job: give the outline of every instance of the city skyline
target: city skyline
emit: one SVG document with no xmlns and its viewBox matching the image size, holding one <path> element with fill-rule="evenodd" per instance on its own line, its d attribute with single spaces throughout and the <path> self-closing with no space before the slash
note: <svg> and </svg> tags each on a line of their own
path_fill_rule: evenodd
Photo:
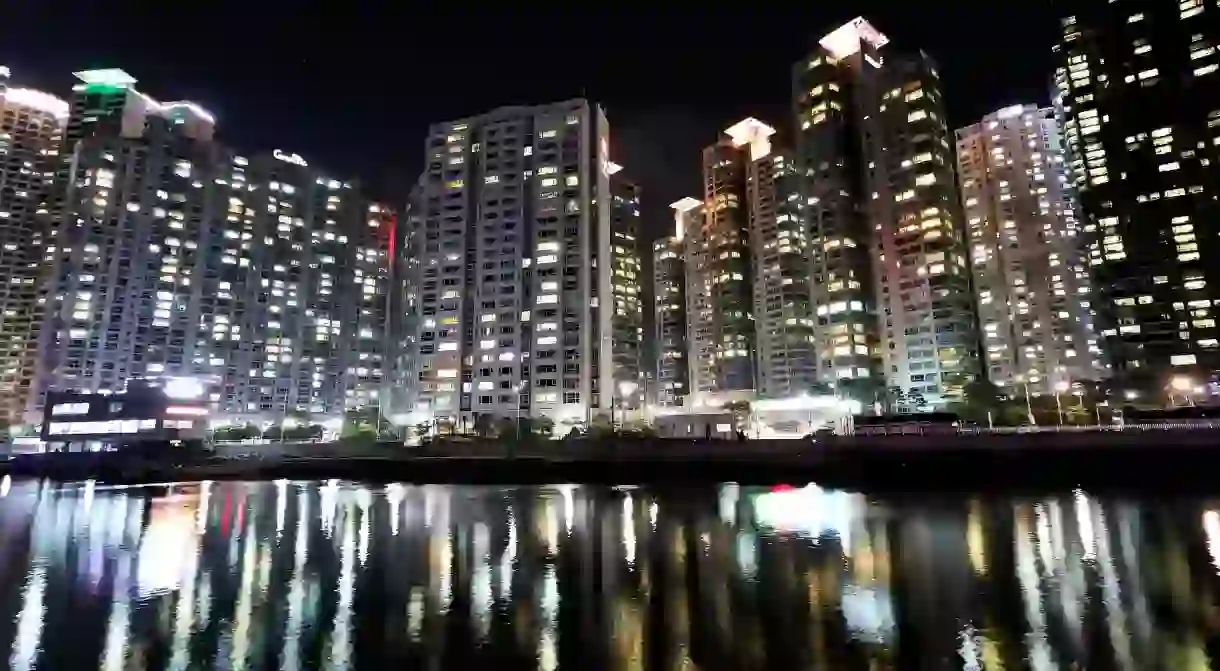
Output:
<svg viewBox="0 0 1220 671">
<path fill-rule="evenodd" d="M 923 21 L 924 7 L 905 8 L 882 2 L 862 2 L 850 7 L 806 7 L 700 16 L 604 14 L 591 23 L 571 13 L 489 17 L 486 21 L 463 21 L 463 66 L 478 67 L 508 53 L 539 68 L 503 68 L 475 80 L 400 64 L 431 63 L 431 51 L 447 41 L 418 23 L 359 13 L 344 18 L 302 10 L 256 17 L 242 10 L 242 32 L 259 39 L 251 44 L 203 43 L 186 50 L 166 37 L 185 20 L 200 34 L 229 26 L 235 3 L 220 2 L 191 8 L 188 14 L 106 12 L 71 1 L 53 11 L 33 5 L 8 8 L 0 29 L 0 62 L 23 74 L 26 85 L 66 95 L 72 70 L 121 67 L 137 76 L 152 95 L 179 95 L 198 102 L 217 116 L 224 142 L 251 149 L 288 148 L 344 177 L 361 176 L 377 197 L 402 200 L 422 166 L 416 147 L 436 119 L 460 118 L 505 105 L 531 105 L 583 96 L 604 105 L 615 129 L 611 150 L 649 191 L 641 211 L 646 241 L 668 234 L 671 219 L 667 206 L 699 188 L 697 153 L 730 124 L 749 115 L 777 125 L 785 141 L 790 134 L 787 66 L 807 53 L 827 30 L 862 13 L 900 46 L 925 49 L 944 67 L 950 126 L 962 126 L 993 110 L 1023 101 L 1046 103 L 1057 11 L 1041 6 L 958 6 L 938 12 L 938 22 Z M 735 38 L 731 66 L 747 76 L 735 77 L 730 95 L 714 72 L 671 39 L 675 34 L 743 22 L 759 27 Z M 509 37 L 541 22 L 582 28 L 553 32 L 545 42 L 518 41 Z M 624 48 L 587 38 L 590 33 L 647 35 Z M 422 75 L 429 83 L 419 90 L 389 82 Z M 327 40 L 303 41 L 303 35 L 327 34 Z M 62 37 L 56 40 L 32 39 L 50 32 Z"/>
<path fill-rule="evenodd" d="M 681 213 L 671 241 L 655 246 L 647 215 L 671 187 L 648 180 L 660 163 L 631 163 L 618 148 L 615 118 L 603 100 L 589 95 L 494 106 L 429 125 L 419 176 L 395 186 L 405 196 L 375 202 L 357 185 L 355 201 L 322 191 L 352 189 L 295 148 L 251 152 L 220 137 L 215 113 L 194 98 L 159 103 L 131 73 L 115 68 L 80 70 L 65 100 L 29 87 L 19 70 L 4 69 L 4 225 L 11 234 L 2 259 L 13 275 L 4 298 L 5 388 L 31 392 L 27 418 L 50 389 L 111 392 L 133 377 L 192 376 L 212 380 L 213 412 L 335 413 L 380 401 L 391 388 L 395 415 L 468 426 L 484 416 L 535 415 L 576 423 L 643 407 L 662 393 L 674 405 L 703 407 L 831 393 L 860 407 L 903 412 L 947 408 L 965 400 L 972 382 L 987 379 L 1008 395 L 1058 393 L 1115 374 L 1130 394 L 1170 384 L 1196 395 L 1216 371 L 1205 263 L 1215 255 L 1190 215 L 1206 210 L 1207 185 L 1189 181 L 1210 165 L 1212 42 L 1193 5 L 1147 14 L 1109 6 L 1062 18 L 1045 92 L 958 123 L 948 112 L 956 92 L 922 42 L 894 40 L 869 16 L 826 27 L 814 46 L 787 64 L 789 110 L 726 123 L 696 150 L 698 187 L 669 204 Z M 1176 61 L 1162 53 L 1189 54 L 1191 102 L 1160 111 L 1146 105 Z M 657 364 L 646 333 L 687 366 L 684 376 Z M 1136 37 L 1131 52 L 1123 40 L 1150 21 L 1172 23 L 1175 30 Z M 239 264 L 262 288 L 232 282 L 223 266 Z M 234 319 L 256 329 L 252 346 L 225 351 L 218 343 L 251 339 Z M 682 257 L 661 279 L 648 265 Z M 1169 311 L 1190 312 L 1169 338 Z M 1150 251 L 1173 237 L 1177 258 Z M 1130 178 L 1139 195 L 1116 185 Z M 749 87 L 724 96 L 743 100 Z"/>
</svg>

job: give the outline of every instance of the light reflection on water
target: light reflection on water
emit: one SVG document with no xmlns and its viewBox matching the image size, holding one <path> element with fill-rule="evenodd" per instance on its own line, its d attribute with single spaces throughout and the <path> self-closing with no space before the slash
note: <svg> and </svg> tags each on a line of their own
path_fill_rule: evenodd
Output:
<svg viewBox="0 0 1220 671">
<path fill-rule="evenodd" d="M 1204 500 L 1143 501 L 1135 497 L 1097 498 L 1081 490 L 1034 498 L 991 495 L 888 500 L 814 487 L 609 488 L 572 485 L 508 488 L 350 484 L 275 481 L 126 488 L 11 481 L 0 490 L 0 643 L 9 646 L 8 669 L 378 669 L 392 665 L 408 668 L 637 669 L 1203 669 L 1220 667 L 1220 502 Z"/>
</svg>

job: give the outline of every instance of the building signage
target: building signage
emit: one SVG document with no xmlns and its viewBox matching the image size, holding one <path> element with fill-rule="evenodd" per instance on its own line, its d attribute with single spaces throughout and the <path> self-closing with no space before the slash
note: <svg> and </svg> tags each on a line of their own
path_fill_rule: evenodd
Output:
<svg viewBox="0 0 1220 671">
<path fill-rule="evenodd" d="M 298 154 L 284 152 L 278 148 L 273 151 L 273 156 L 277 159 L 286 162 L 304 167 L 307 167 L 307 162 Z"/>
<path fill-rule="evenodd" d="M 88 414 L 90 408 L 90 404 L 86 402 L 79 402 L 75 403 L 64 403 L 55 405 L 52 409 L 52 415 L 56 416 L 61 415 L 75 415 Z"/>
</svg>

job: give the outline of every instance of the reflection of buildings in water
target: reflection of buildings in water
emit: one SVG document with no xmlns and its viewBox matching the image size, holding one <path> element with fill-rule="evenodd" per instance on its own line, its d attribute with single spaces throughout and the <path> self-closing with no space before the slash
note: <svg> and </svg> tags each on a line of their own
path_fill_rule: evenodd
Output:
<svg viewBox="0 0 1220 671">
<path fill-rule="evenodd" d="M 1113 659 L 1120 669 L 1168 669 L 1207 668 L 1207 659 L 1215 656 L 1206 649 L 1205 638 L 1220 627 L 1215 617 L 1217 581 L 1206 560 L 1206 528 L 1176 503 L 1165 502 L 1149 510 L 1123 500 L 1104 504 L 1078 490 L 1071 495 L 1017 503 L 1014 507 L 1014 531 L 1015 573 L 1020 584 L 1026 624 L 1025 642 L 1030 658 L 1044 665 L 1086 664 L 1095 659 Z"/>
<path fill-rule="evenodd" d="M 872 663 L 884 665 L 886 647 L 892 644 L 894 621 L 890 599 L 889 551 L 884 522 L 887 512 L 856 495 L 827 490 L 811 485 L 799 488 L 781 486 L 768 489 L 751 488 L 742 492 L 741 505 L 733 516 L 740 523 L 731 541 L 737 572 L 728 582 L 749 598 L 738 597 L 732 605 L 734 638 L 746 639 L 751 628 L 757 632 L 753 646 L 763 645 L 769 656 L 780 655 L 788 667 L 847 666 Z M 740 653 L 743 663 L 750 662 L 760 651 L 747 649 Z M 721 506 L 721 519 L 729 519 Z"/>
<path fill-rule="evenodd" d="M 287 669 L 308 666 L 319 654 L 342 661 L 358 643 L 366 651 L 370 634 L 359 634 L 361 621 L 385 620 L 379 645 L 388 659 L 447 659 L 492 645 L 553 668 L 563 659 L 606 658 L 612 668 L 688 668 L 695 660 L 723 659 L 756 666 L 780 650 L 795 649 L 788 658 L 836 661 L 846 640 L 880 650 L 892 640 L 889 553 L 883 514 L 857 497 L 803 495 L 802 505 L 819 506 L 803 520 L 784 520 L 789 530 L 776 533 L 777 518 L 744 491 L 716 515 L 715 497 L 700 492 L 669 499 L 643 491 L 560 486 L 537 491 L 395 486 L 380 492 L 341 484 L 239 483 L 204 487 L 194 523 L 188 507 L 149 503 L 148 529 L 128 534 L 126 561 L 113 563 L 112 574 L 137 579 L 138 590 L 115 589 L 103 657 L 114 663 L 133 647 L 168 654 L 176 666 L 219 664 L 234 667 L 272 655 Z M 156 568 L 149 565 L 169 543 L 200 547 L 199 560 L 175 566 L 172 557 Z"/>
<path fill-rule="evenodd" d="M 139 544 L 137 564 L 137 586 L 139 598 L 145 599 L 150 596 L 179 589 L 184 581 L 193 579 L 198 540 L 195 517 L 199 496 L 196 492 L 192 495 L 174 495 L 153 499 L 148 506 L 149 519 Z"/>
<path fill-rule="evenodd" d="M 105 488 L 90 482 L 82 485 L 57 486 L 45 485 L 39 493 L 32 526 L 33 546 L 31 551 L 34 556 L 52 563 L 63 563 L 79 553 L 84 554 L 88 561 L 77 575 L 92 589 L 96 589 L 101 581 L 103 567 L 109 562 L 134 552 L 139 545 L 142 533 L 145 502 L 140 489 Z"/>
<path fill-rule="evenodd" d="M 899 644 L 898 649 L 900 663 L 915 669 L 934 666 L 937 661 L 957 657 L 963 620 L 967 622 L 974 616 L 971 607 L 975 602 L 966 531 L 966 512 L 958 501 L 943 502 L 928 501 L 916 506 L 903 507 L 902 514 L 890 520 L 890 537 L 894 560 L 894 585 Z"/>
<path fill-rule="evenodd" d="M 91 482 L 78 485 L 61 485 L 45 482 L 35 486 L 27 484 L 13 488 L 3 502 L 5 525 L 18 523 L 11 515 L 17 510 L 25 510 L 30 540 L 23 562 L 27 568 L 9 663 L 13 668 L 72 668 L 80 651 L 101 659 L 104 645 L 120 638 L 116 634 L 94 640 L 81 636 L 81 631 L 104 631 L 107 618 L 126 627 L 127 619 L 123 604 L 139 590 L 135 574 L 136 553 L 143 535 L 144 489 L 104 487 Z M 21 559 L 10 554 L 5 563 L 9 578 Z"/>
<path fill-rule="evenodd" d="M 38 649 L 41 640 L 45 613 L 46 569 L 35 564 L 31 569 L 23 590 L 21 609 L 17 616 L 17 628 L 12 653 L 9 660 L 9 668 L 23 671 L 35 668 Z"/>
<path fill-rule="evenodd" d="M 24 514 L 31 559 L 10 567 L 13 599 L 22 605 L 0 627 L 14 643 L 9 666 L 121 668 L 135 654 L 151 666 L 175 668 L 255 668 L 272 659 L 279 668 L 310 668 L 325 658 L 392 665 L 479 666 L 491 661 L 558 669 L 582 662 L 618 669 L 761 668 L 919 668 L 940 658 L 965 668 L 1061 668 L 1073 662 L 1106 667 L 1099 645 L 1125 669 L 1189 668 L 1220 619 L 1211 547 L 1220 548 L 1220 514 L 1160 506 L 1155 513 L 1129 503 L 1100 503 L 1082 492 L 1036 500 L 867 501 L 858 495 L 806 488 L 653 490 L 562 485 L 523 489 L 392 485 L 384 488 L 283 482 L 210 484 L 176 499 L 148 490 L 71 487 L 25 489 L 27 512 L 19 513 L 18 484 L 0 502 L 0 532 L 18 540 Z M 102 605 L 90 611 L 89 593 Z"/>
</svg>

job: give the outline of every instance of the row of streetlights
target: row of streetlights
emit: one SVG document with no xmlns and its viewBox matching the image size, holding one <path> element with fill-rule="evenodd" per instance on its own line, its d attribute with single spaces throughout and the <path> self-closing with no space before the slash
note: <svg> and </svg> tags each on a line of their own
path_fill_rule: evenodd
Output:
<svg viewBox="0 0 1220 671">
<path fill-rule="evenodd" d="M 1084 391 L 1080 387 L 1078 382 L 1074 384 L 1066 380 L 1061 380 L 1053 386 L 1058 422 L 1061 427 L 1064 423 L 1063 408 L 1060 395 L 1070 389 L 1074 389 L 1072 393 L 1078 398 L 1078 406 L 1083 409 L 1084 405 L 1083 400 Z M 1037 424 L 1032 406 L 1031 395 L 1028 383 L 1024 376 L 1019 375 L 1014 379 L 1022 385 L 1025 401 L 1028 420 L 1032 426 Z M 1095 420 L 1100 426 L 1100 406 L 1106 402 L 1099 402 L 1095 404 Z"/>
<path fill-rule="evenodd" d="M 1189 406 L 1195 407 L 1195 395 L 1201 395 L 1206 392 L 1205 388 L 1196 384 L 1189 376 L 1176 376 L 1171 378 L 1168 386 L 1170 403 L 1176 407 L 1175 392 L 1183 397 Z M 1063 409 L 1060 394 L 1071 389 L 1073 394 L 1078 397 L 1078 405 L 1083 408 L 1083 399 L 1084 391 L 1080 388 L 1079 383 L 1072 383 L 1066 380 L 1061 380 L 1054 385 L 1054 394 L 1059 425 L 1063 425 L 1064 421 Z M 1037 424 L 1033 411 L 1029 386 L 1024 376 L 1016 376 L 1016 381 L 1022 385 L 1025 397 L 1027 414 L 1031 424 Z M 1128 401 L 1133 401 L 1139 397 L 1139 393 L 1134 390 L 1126 390 L 1123 397 Z M 1100 406 L 1109 404 L 1105 401 L 1099 401 L 1095 406 L 1096 423 L 1100 424 Z"/>
</svg>

